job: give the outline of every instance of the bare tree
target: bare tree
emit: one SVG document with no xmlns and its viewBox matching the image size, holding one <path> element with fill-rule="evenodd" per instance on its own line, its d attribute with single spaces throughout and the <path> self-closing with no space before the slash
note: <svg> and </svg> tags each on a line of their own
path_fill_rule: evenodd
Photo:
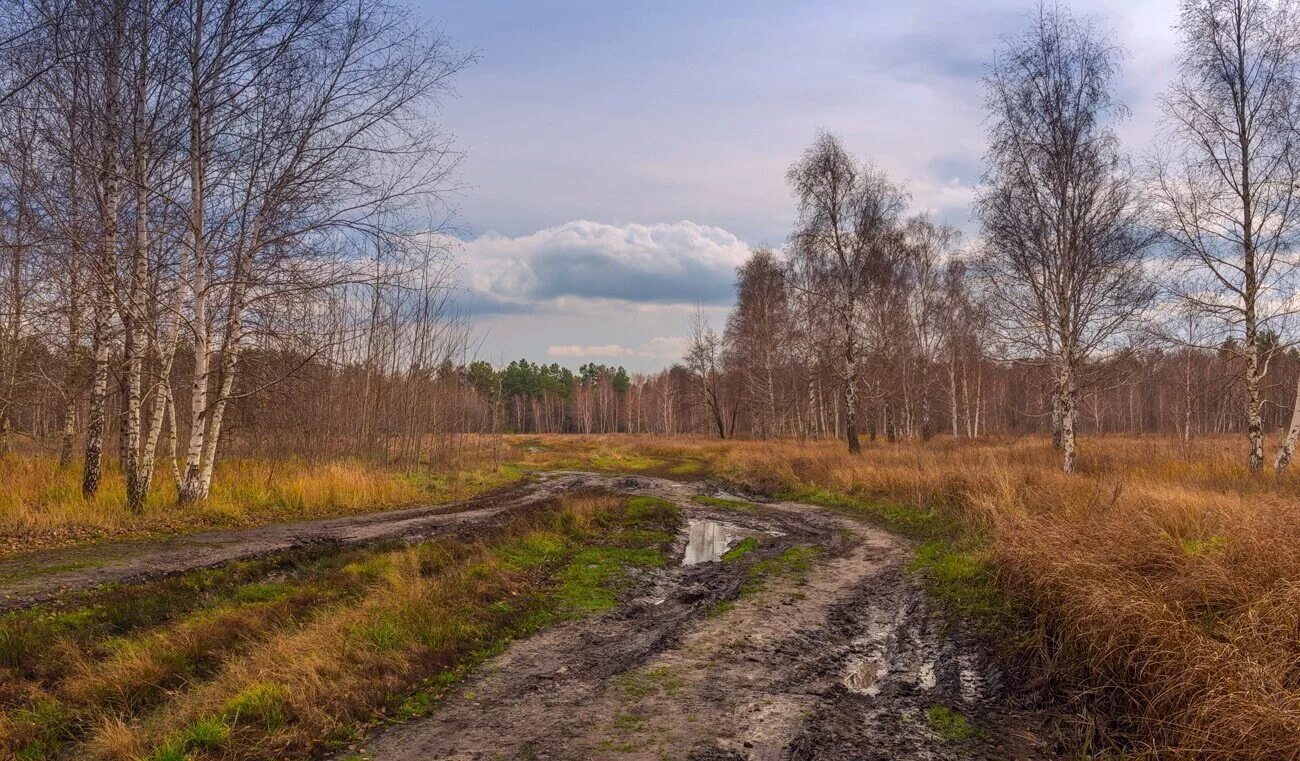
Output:
<svg viewBox="0 0 1300 761">
<path fill-rule="evenodd" d="M 985 182 L 976 206 L 986 239 L 979 265 L 992 298 L 997 327 L 1007 346 L 1023 356 L 1040 357 L 1052 367 L 1056 413 L 1062 426 L 1063 470 L 1073 472 L 1081 365 L 1123 331 L 1154 297 L 1143 273 L 1143 258 L 1152 238 L 1143 227 L 1137 192 L 1111 124 L 1124 113 L 1111 91 L 1119 51 L 1091 25 L 1058 8 L 1039 7 L 1027 32 L 1006 42 L 986 80 L 990 135 Z"/>
<path fill-rule="evenodd" d="M 1264 460 L 1262 383 L 1272 358 L 1261 341 L 1293 308 L 1282 288 L 1293 274 L 1300 207 L 1300 166 L 1296 158 L 1297 100 L 1297 27 L 1293 5 L 1285 0 L 1188 0 L 1182 4 L 1179 28 L 1183 38 L 1179 76 L 1163 100 L 1169 131 L 1168 151 L 1157 161 L 1155 173 L 1161 219 L 1176 260 L 1182 265 L 1178 286 L 1181 299 L 1240 338 L 1233 346 L 1243 358 L 1249 469 L 1260 470 Z M 1277 470 L 1285 468 L 1294 450 L 1295 436 L 1290 436 L 1278 453 Z"/>
<path fill-rule="evenodd" d="M 947 264 L 954 255 L 960 236 L 958 231 L 946 225 L 936 224 L 925 214 L 909 220 L 905 227 L 905 244 L 899 283 L 904 292 L 911 347 L 910 358 L 916 377 L 915 388 L 919 417 L 917 427 L 922 438 L 928 440 L 933 432 L 931 413 L 931 397 L 933 393 L 934 371 L 939 359 L 942 317 L 945 307 L 953 308 L 957 305 L 945 305 L 943 275 Z"/>
<path fill-rule="evenodd" d="M 771 249 L 756 249 L 747 262 L 737 270 L 737 304 L 728 319 L 724 338 L 728 352 L 735 354 L 730 363 L 743 374 L 743 390 L 759 435 L 764 438 L 778 434 L 782 427 L 776 401 L 779 371 L 788 350 L 791 321 L 789 296 L 783 264 Z"/>
<path fill-rule="evenodd" d="M 834 350 L 839 360 L 848 448 L 853 454 L 861 450 L 858 427 L 858 377 L 864 350 L 863 324 L 868 305 L 891 276 L 901 253 L 900 219 L 907 197 L 881 170 L 857 162 L 834 135 L 820 133 L 798 162 L 788 170 L 787 179 L 795 193 L 799 217 L 791 239 L 794 284 L 812 297 L 814 308 L 825 312 Z"/>
<path fill-rule="evenodd" d="M 704 407 L 715 431 L 720 439 L 727 439 L 731 429 L 723 396 L 723 340 L 708 324 L 702 312 L 698 309 L 692 320 L 690 341 L 684 360 L 693 377 L 698 403 Z"/>
</svg>

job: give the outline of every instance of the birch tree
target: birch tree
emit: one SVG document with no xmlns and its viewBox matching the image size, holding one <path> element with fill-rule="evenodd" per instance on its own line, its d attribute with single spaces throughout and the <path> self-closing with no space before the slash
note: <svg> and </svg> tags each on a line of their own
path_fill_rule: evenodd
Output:
<svg viewBox="0 0 1300 761">
<path fill-rule="evenodd" d="M 907 220 L 900 281 L 903 289 L 917 380 L 916 394 L 920 410 L 918 428 L 922 438 L 927 440 L 932 436 L 931 403 L 935 368 L 938 362 L 941 342 L 941 317 L 944 307 L 943 274 L 960 238 L 959 233 L 952 227 L 934 223 L 926 214 Z"/>
<path fill-rule="evenodd" d="M 825 313 L 843 391 L 845 431 L 849 452 L 860 453 L 858 410 L 859 375 L 865 347 L 863 324 L 868 306 L 891 275 L 902 252 L 900 221 L 907 196 L 879 169 L 857 161 L 834 135 L 821 132 L 786 175 L 796 198 L 798 219 L 790 240 L 796 287 L 810 295 L 814 308 Z"/>
<path fill-rule="evenodd" d="M 1297 160 L 1297 26 L 1294 6 L 1286 0 L 1188 0 L 1182 3 L 1178 28 L 1182 37 L 1179 74 L 1162 101 L 1168 131 L 1165 150 L 1154 168 L 1160 218 L 1180 270 L 1175 285 L 1182 302 L 1219 324 L 1242 359 L 1249 470 L 1258 471 L 1265 460 L 1262 386 L 1273 355 L 1262 341 L 1294 309 L 1288 287 L 1296 262 L 1293 252 L 1300 220 L 1300 164 Z M 1296 436 L 1290 434 L 1278 452 L 1274 467 L 1283 470 L 1292 458 Z M 1291 432 L 1300 432 L 1299 420 Z"/>
<path fill-rule="evenodd" d="M 991 298 L 991 311 L 1004 343 L 1018 355 L 1041 358 L 1051 369 L 1061 434 L 1062 466 L 1067 474 L 1075 469 L 1080 369 L 1128 327 L 1154 297 L 1142 267 L 1152 237 L 1144 228 L 1137 190 L 1113 127 L 1125 110 L 1112 94 L 1120 51 L 1090 24 L 1056 8 L 1040 7 L 1026 32 L 1006 42 L 986 79 L 986 105 L 990 126 L 984 185 L 976 204 L 985 239 L 979 265 Z"/>
<path fill-rule="evenodd" d="M 791 322 L 789 296 L 783 264 L 771 249 L 757 249 L 737 271 L 737 304 L 727 321 L 724 340 L 743 376 L 743 389 L 759 436 L 765 438 L 779 434 L 781 426 L 777 405 L 777 385 L 788 347 Z"/>
<path fill-rule="evenodd" d="M 704 408 L 714 430 L 720 439 L 727 439 L 733 428 L 728 411 L 728 405 L 724 398 L 723 339 L 708 324 L 701 311 L 697 311 L 692 320 L 690 341 L 684 360 L 693 378 L 698 404 Z"/>
<path fill-rule="evenodd" d="M 182 501 L 203 500 L 209 493 L 226 407 L 235 394 L 239 359 L 258 305 L 326 289 L 351 280 L 366 281 L 365 260 L 351 262 L 346 252 L 367 238 L 399 236 L 396 211 L 431 198 L 446 186 L 455 156 L 423 112 L 469 59 L 452 54 L 444 41 L 412 26 L 408 13 L 382 4 L 321 3 L 291 0 L 245 7 L 245 0 L 224 0 L 238 7 L 209 9 L 206 0 L 192 0 L 187 30 L 190 46 L 188 155 L 190 268 L 188 329 L 194 349 L 188 439 L 180 489 Z M 239 19 L 236 30 L 225 28 L 230 18 Z"/>
</svg>

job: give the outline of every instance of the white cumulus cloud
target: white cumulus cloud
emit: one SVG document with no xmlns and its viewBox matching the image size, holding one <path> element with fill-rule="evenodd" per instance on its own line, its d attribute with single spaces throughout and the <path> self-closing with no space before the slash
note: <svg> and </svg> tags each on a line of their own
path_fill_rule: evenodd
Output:
<svg viewBox="0 0 1300 761">
<path fill-rule="evenodd" d="M 732 300 L 735 269 L 749 256 L 749 245 L 724 229 L 686 221 L 648 225 L 635 224 L 613 225 L 587 221 L 574 221 L 515 238 L 489 233 L 463 244 L 461 257 L 466 269 L 470 310 L 482 313 L 531 311 L 542 305 L 575 300 L 610 300 L 635 304 L 687 304 L 726 305 Z"/>
<path fill-rule="evenodd" d="M 548 356 L 556 357 L 575 358 L 598 357 L 622 357 L 633 356 L 634 352 L 626 347 L 617 344 L 595 345 L 584 345 L 569 344 L 565 345 L 550 345 L 546 352 Z"/>
</svg>

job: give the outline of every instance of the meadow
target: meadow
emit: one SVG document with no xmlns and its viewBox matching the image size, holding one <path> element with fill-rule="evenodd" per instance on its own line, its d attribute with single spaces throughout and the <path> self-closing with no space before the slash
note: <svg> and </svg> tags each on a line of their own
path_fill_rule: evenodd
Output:
<svg viewBox="0 0 1300 761">
<path fill-rule="evenodd" d="M 458 455 L 454 465 L 433 471 L 381 467 L 361 459 L 314 460 L 233 458 L 218 465 L 210 499 L 183 508 L 178 505 L 174 481 L 168 473 L 158 472 L 154 491 L 141 511 L 131 510 L 126 503 L 122 472 L 117 467 L 106 467 L 102 488 L 90 499 L 82 497 L 80 467 L 60 468 L 53 457 L 39 454 L 8 454 L 0 456 L 0 557 L 66 546 L 117 540 L 146 539 L 199 531 L 243 528 L 302 519 L 342 516 L 418 504 L 440 503 L 465 498 L 519 479 L 521 473 L 511 466 L 494 463 L 489 452 L 471 447 Z"/>
<path fill-rule="evenodd" d="M 1064 718 L 1063 731 L 1082 754 L 1139 758 L 1292 758 L 1300 751 L 1300 477 L 1249 474 L 1236 437 L 1182 441 L 1157 437 L 1085 438 L 1076 475 L 1061 474 L 1051 445 L 1038 438 L 867 444 L 861 456 L 850 456 L 838 442 L 617 436 L 510 436 L 503 463 L 469 462 L 458 475 L 424 476 L 347 461 L 336 463 L 231 463 L 211 506 L 189 513 L 169 504 L 164 492 L 140 515 L 105 499 L 88 503 L 46 463 L 13 457 L 0 462 L 0 475 L 13 484 L 0 502 L 0 526 L 10 543 L 90 541 L 380 509 L 392 505 L 448 499 L 526 478 L 532 470 L 585 469 L 716 480 L 752 496 L 797 499 L 882 525 L 915 540 L 914 568 L 952 614 L 973 621 L 997 644 L 1012 674 Z M 275 569 L 236 567 L 182 582 L 203 588 L 198 602 L 160 587 L 150 593 L 159 606 L 94 599 L 52 610 L 10 614 L 0 627 L 0 661 L 15 675 L 5 702 L 26 707 L 3 726 L 7 748 L 65 745 L 40 733 L 43 726 L 75 727 L 67 737 L 103 758 L 134 758 L 141 748 L 203 748 L 205 731 L 246 733 L 249 748 L 303 749 L 323 733 L 342 741 L 359 720 L 395 709 L 391 697 L 449 677 L 505 637 L 530 630 L 556 614 L 565 563 L 617 530 L 621 501 L 564 503 L 524 518 L 483 543 L 378 549 L 330 559 L 295 560 Z M 311 713 L 326 684 L 345 677 L 359 680 L 329 715 Z M 462 610 L 465 620 L 450 617 L 436 649 L 408 633 L 431 630 L 408 622 Z M 58 667 L 22 644 L 39 628 L 63 643 Z M 165 720 L 157 715 L 158 696 L 182 680 L 197 685 Z M 352 663 L 355 641 L 380 643 L 378 662 Z M 534 602 L 505 611 L 497 605 L 504 593 Z M 654 539 L 637 562 L 654 562 L 663 542 Z"/>
</svg>

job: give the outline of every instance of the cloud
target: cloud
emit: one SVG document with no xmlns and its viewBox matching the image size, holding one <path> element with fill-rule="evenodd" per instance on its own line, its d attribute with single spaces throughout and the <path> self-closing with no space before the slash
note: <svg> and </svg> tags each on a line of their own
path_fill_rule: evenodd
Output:
<svg viewBox="0 0 1300 761">
<path fill-rule="evenodd" d="M 634 224 L 614 225 L 585 221 L 575 221 L 513 238 L 491 232 L 462 245 L 462 260 L 465 264 L 471 305 L 488 314 L 528 311 L 541 305 L 576 301 L 611 300 L 633 304 L 673 305 L 678 304 L 728 305 L 732 300 L 735 269 L 749 256 L 749 245 L 724 229 L 686 221 L 648 225 Z"/>
<path fill-rule="evenodd" d="M 549 346 L 546 352 L 548 356 L 568 358 L 636 358 L 673 361 L 679 359 L 684 354 L 688 340 L 683 336 L 662 336 L 650 339 L 633 348 L 617 344 L 591 345 L 582 345 L 570 344 Z"/>
<path fill-rule="evenodd" d="M 549 346 L 546 352 L 548 356 L 573 358 L 590 357 L 622 357 L 633 356 L 634 352 L 626 347 L 617 344 L 597 345 L 553 345 Z"/>
<path fill-rule="evenodd" d="M 662 359 L 679 359 L 685 354 L 689 342 L 685 336 L 672 336 L 670 337 L 655 337 L 641 345 L 640 356 L 651 357 Z"/>
</svg>

